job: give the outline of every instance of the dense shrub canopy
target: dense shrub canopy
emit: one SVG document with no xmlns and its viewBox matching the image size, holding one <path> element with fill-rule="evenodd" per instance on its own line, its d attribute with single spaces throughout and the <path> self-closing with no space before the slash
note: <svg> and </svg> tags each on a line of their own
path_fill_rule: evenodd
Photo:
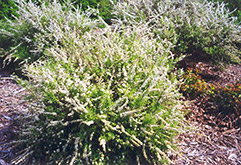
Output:
<svg viewBox="0 0 241 165">
<path fill-rule="evenodd" d="M 113 17 L 112 13 L 113 5 L 110 0 L 75 0 L 77 1 L 73 1 L 75 5 L 75 6 L 80 5 L 81 5 L 82 9 L 87 10 L 89 7 L 94 8 L 99 10 L 99 16 L 100 16 L 109 24 L 111 24 L 111 20 Z"/>
<path fill-rule="evenodd" d="M 69 0 L 68 2 L 71 2 L 74 7 L 79 8 L 79 7 L 83 10 L 85 11 L 89 9 L 89 8 L 98 9 L 99 13 L 99 17 L 100 16 L 109 24 L 111 24 L 111 20 L 113 17 L 112 12 L 113 6 L 112 1 L 108 0 Z M 33 0 L 31 1 L 39 5 L 43 3 L 44 1 L 47 5 L 50 2 L 54 2 L 54 0 L 47 0 L 49 1 L 43 0 Z M 68 1 L 66 0 L 61 0 L 57 1 L 60 2 L 62 4 L 66 3 Z M 95 17 L 93 16 L 93 18 L 97 18 Z"/>
<path fill-rule="evenodd" d="M 24 131 L 27 136 L 22 137 L 29 140 L 27 144 L 30 149 L 34 151 L 33 158 L 50 156 L 50 159 L 59 162 L 71 161 L 93 163 L 128 163 L 128 159 L 133 159 L 130 155 L 136 156 L 151 163 L 158 162 L 167 158 L 164 152 L 172 146 L 172 137 L 177 132 L 177 128 L 181 125 L 182 113 L 179 111 L 181 107 L 181 103 L 178 99 L 180 95 L 177 90 L 178 83 L 174 75 L 170 81 L 168 73 L 169 68 L 172 64 L 172 56 L 170 50 L 154 39 L 149 38 L 149 33 L 145 31 L 146 27 L 136 27 L 137 30 L 127 28 L 123 34 L 115 33 L 97 34 L 93 31 L 87 32 L 79 40 L 75 39 L 73 44 L 67 45 L 60 49 L 56 47 L 48 50 L 49 54 L 56 59 L 49 62 L 36 62 L 27 67 L 27 76 L 31 78 L 35 91 L 34 98 L 36 104 L 42 105 L 37 107 L 33 105 L 32 109 L 40 108 L 38 116 L 39 121 L 35 121 L 33 126 L 36 130 L 34 135 Z M 39 150 L 41 150 L 42 155 L 39 155 Z"/>
<path fill-rule="evenodd" d="M 91 20 L 90 17 L 97 11 L 90 9 L 85 11 L 85 12 L 78 8 L 74 8 L 74 7 L 67 3 L 62 5 L 58 2 L 54 2 L 48 5 L 43 4 L 39 5 L 31 2 L 27 3 L 24 1 L 20 1 L 18 5 L 19 9 L 18 13 L 20 16 L 13 21 L 9 22 L 2 22 L 1 27 L 2 25 L 1 33 L 2 39 L 0 42 L 0 47 L 4 49 L 7 55 L 7 59 L 18 59 L 21 61 L 34 61 L 39 58 L 43 57 L 43 53 L 45 49 L 52 46 L 56 42 L 60 45 L 66 42 L 70 42 L 65 39 L 69 32 L 76 31 L 76 33 L 82 33 L 92 27 L 96 27 L 100 25 L 100 21 L 96 20 Z M 65 34 L 59 33 L 64 30 Z M 73 39 L 76 37 L 72 35 Z"/>
</svg>

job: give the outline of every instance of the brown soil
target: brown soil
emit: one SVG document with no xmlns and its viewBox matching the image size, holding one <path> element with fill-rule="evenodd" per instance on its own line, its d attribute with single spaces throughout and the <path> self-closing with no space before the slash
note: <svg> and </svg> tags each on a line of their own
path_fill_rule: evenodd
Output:
<svg viewBox="0 0 241 165">
<path fill-rule="evenodd" d="M 187 121 L 186 125 L 191 127 L 191 129 L 185 131 L 176 138 L 176 142 L 180 150 L 179 154 L 169 153 L 169 157 L 178 165 L 183 164 L 231 164 L 235 165 L 241 164 L 241 129 L 237 122 L 241 117 L 232 114 L 226 115 L 219 113 L 207 113 L 205 107 L 199 105 L 202 100 L 192 100 L 188 107 L 192 113 L 189 113 L 192 115 L 187 115 Z M 25 89 L 21 87 L 13 80 L 9 76 L 11 75 L 6 71 L 0 71 L 0 161 L 0 165 L 8 164 L 14 154 L 12 151 L 5 148 L 1 144 L 6 144 L 13 141 L 16 137 L 18 126 L 17 116 L 23 114 L 27 107 L 27 103 L 23 99 L 22 95 L 26 93 Z M 200 60 L 201 59 L 196 60 L 192 58 L 188 58 L 183 61 L 181 65 L 185 67 L 197 68 L 201 70 L 203 75 L 202 76 L 207 82 L 222 85 L 220 86 L 225 86 L 230 83 L 234 83 L 241 79 L 241 65 L 233 64 L 229 65 L 225 70 L 221 70 L 215 67 L 209 62 Z"/>
</svg>

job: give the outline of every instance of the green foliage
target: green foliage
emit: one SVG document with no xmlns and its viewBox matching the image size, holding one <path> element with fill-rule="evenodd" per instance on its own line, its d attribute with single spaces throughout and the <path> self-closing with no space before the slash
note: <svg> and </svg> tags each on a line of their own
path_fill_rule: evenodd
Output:
<svg viewBox="0 0 241 165">
<path fill-rule="evenodd" d="M 47 157 L 56 163 L 65 162 L 107 164 L 105 163 L 116 164 L 124 163 L 128 164 L 131 159 L 136 158 L 145 160 L 152 164 L 168 161 L 165 151 L 172 146 L 172 138 L 176 134 L 181 123 L 182 115 L 179 110 L 182 106 L 178 99 L 180 95 L 177 90 L 178 83 L 174 75 L 171 80 L 168 71 L 168 67 L 172 65 L 171 52 L 164 46 L 165 42 L 161 43 L 154 39 L 150 38 L 150 34 L 145 27 L 137 27 L 135 31 L 131 28 L 124 29 L 125 33 L 113 32 L 102 34 L 97 33 L 93 30 L 82 35 L 80 40 L 76 38 L 72 44 L 68 44 L 61 47 L 56 46 L 48 50 L 49 54 L 54 57 L 51 61 L 36 62 L 29 66 L 26 66 L 26 74 L 31 80 L 34 99 L 32 106 L 33 114 L 36 118 L 28 117 L 32 122 L 24 130 L 28 130 L 22 134 L 22 139 L 27 139 L 25 144 L 32 154 L 27 158 L 43 159 Z M 21 156 L 12 162 L 15 163 L 23 157 Z"/>
<path fill-rule="evenodd" d="M 0 39 L 1 37 L 0 44 L 0 48 L 4 49 L 8 49 L 6 48 L 10 45 L 12 45 L 11 41 L 12 41 L 10 37 L 3 33 L 3 29 L 6 31 L 10 31 L 11 28 L 10 28 L 9 24 L 6 20 L 2 19 L 0 21 L 0 28 L 2 31 L 0 34 Z"/>
<path fill-rule="evenodd" d="M 241 30 L 239 26 L 235 24 L 230 12 L 226 9 L 224 4 L 217 5 L 211 2 L 203 1 L 196 1 L 188 0 L 183 3 L 182 1 L 170 0 L 164 0 L 144 1 L 138 0 L 136 1 L 119 1 L 115 6 L 115 14 L 126 24 L 138 24 L 142 22 L 147 22 L 152 30 L 156 33 L 156 37 L 162 39 L 166 38 L 176 46 L 172 50 L 177 54 L 192 54 L 198 56 L 202 56 L 216 62 L 222 62 L 226 63 L 231 62 L 240 62 L 241 53 L 240 46 L 240 38 Z"/>
<path fill-rule="evenodd" d="M 42 4 L 39 6 L 32 2 L 18 1 L 18 8 L 22 9 L 18 11 L 19 16 L 16 20 L 5 22 L 7 21 L 1 21 L 0 37 L 1 37 L 0 47 L 4 50 L 7 62 L 17 58 L 20 62 L 27 61 L 31 62 L 43 57 L 43 53 L 46 48 L 50 47 L 56 43 L 60 45 L 67 42 L 71 42 L 75 36 L 72 36 L 72 39 L 66 41 L 66 36 L 73 31 L 78 31 L 82 33 L 86 32 L 91 27 L 98 27 L 98 20 L 93 21 L 89 18 L 95 11 L 91 10 L 87 10 L 86 13 L 79 9 L 75 9 L 70 3 L 66 3 L 62 5 L 56 2 L 50 3 L 48 5 Z"/>
<path fill-rule="evenodd" d="M 210 93 L 211 97 L 211 101 L 215 102 L 218 106 L 220 110 L 221 111 L 225 113 L 230 113 L 230 112 L 234 113 L 238 116 L 240 116 L 241 112 L 241 86 L 240 82 L 235 83 L 237 84 L 230 84 L 225 87 L 216 87 L 213 85 L 211 85 L 211 89 Z"/>
<path fill-rule="evenodd" d="M 99 16 L 100 16 L 109 24 L 111 24 L 111 20 L 114 16 L 112 15 L 113 5 L 110 0 L 76 0 L 78 1 L 73 1 L 75 5 L 75 6 L 80 5 L 81 5 L 81 6 L 83 10 L 87 10 L 88 8 L 89 7 L 94 8 L 99 10 Z"/>
<path fill-rule="evenodd" d="M 107 25 L 104 29 L 97 28 L 102 22 L 97 19 L 89 19 L 90 10 L 83 12 L 78 10 L 74 11 L 72 4 L 61 5 L 55 2 L 39 6 L 30 2 L 20 1 L 21 12 L 19 17 L 15 22 L 11 22 L 11 28 L 4 31 L 12 36 L 14 44 L 20 43 L 22 45 L 11 50 L 15 51 L 11 55 L 23 60 L 29 58 L 22 68 L 30 81 L 27 85 L 31 94 L 28 114 L 24 117 L 19 141 L 15 142 L 17 149 L 21 149 L 11 164 L 23 164 L 27 162 L 33 164 L 37 162 L 57 164 L 119 164 L 128 163 L 132 160 L 147 162 L 154 164 L 170 162 L 165 152 L 173 147 L 173 137 L 177 134 L 182 123 L 183 115 L 181 110 L 183 102 L 178 99 L 182 96 L 178 91 L 179 81 L 177 81 L 178 73 L 170 74 L 177 61 L 171 51 L 172 45 L 169 41 L 156 39 L 146 24 L 135 26 L 123 26 L 114 30 Z M 21 54 L 19 50 L 25 43 L 30 54 Z M 41 58 L 34 58 L 38 54 Z"/>
<path fill-rule="evenodd" d="M 113 5 L 111 1 L 109 0 L 59 0 L 59 1 L 62 5 L 68 2 L 72 3 L 72 6 L 73 4 L 75 8 L 79 8 L 79 7 L 84 11 L 90 10 L 89 9 L 89 8 L 98 9 L 99 13 L 98 15 L 105 21 L 109 24 L 111 24 L 111 19 L 115 16 L 112 14 L 113 6 Z M 47 3 L 53 2 L 53 0 L 43 1 L 45 0 L 33 0 L 31 1 L 40 6 L 44 1 L 47 6 L 49 4 Z M 92 18 L 96 18 L 96 17 L 92 15 Z"/>
<path fill-rule="evenodd" d="M 0 46 L 3 50 L 4 54 L 1 55 L 4 57 L 4 65 L 14 59 L 15 61 L 18 60 L 21 62 L 27 60 L 29 60 L 32 54 L 32 58 L 31 61 L 36 60 L 38 57 L 30 51 L 35 48 L 34 43 L 30 43 L 34 41 L 34 35 L 37 31 L 37 30 L 27 23 L 24 22 L 19 25 L 14 21 L 12 23 L 4 21 L 3 20 L 0 24 L 1 31 L 0 32 L 1 41 L 0 42 Z"/>
<path fill-rule="evenodd" d="M 205 97 L 207 95 L 208 91 L 208 84 L 203 80 L 199 74 L 202 73 L 198 70 L 193 71 L 193 70 L 189 68 L 184 75 L 184 80 L 186 81 L 182 84 L 181 89 L 181 91 L 184 95 L 190 97 L 188 98 L 193 99 L 204 96 Z"/>
<path fill-rule="evenodd" d="M 202 98 L 206 98 L 204 103 L 200 103 L 204 105 L 208 102 L 212 102 L 216 105 L 218 110 L 223 113 L 234 113 L 238 116 L 240 116 L 241 112 L 241 86 L 239 82 L 235 84 L 230 84 L 225 87 L 224 87 L 210 83 L 206 83 L 204 79 L 200 76 L 201 72 L 197 70 L 195 71 L 189 69 L 185 72 L 187 73 L 184 75 L 185 82 L 181 87 L 181 91 L 184 95 L 189 97 L 191 99 Z"/>
<path fill-rule="evenodd" d="M 1 51 L 0 58 L 1 59 L 0 62 L 4 65 L 1 67 L 5 67 L 12 59 L 13 55 L 15 60 L 16 65 L 18 65 L 17 59 L 21 59 L 20 61 L 22 61 L 26 59 L 28 59 L 28 55 L 30 54 L 29 50 L 31 49 L 29 44 L 23 41 L 22 36 L 29 36 L 33 35 L 31 27 L 29 30 L 25 23 L 20 26 L 16 26 L 14 30 L 10 25 L 9 21 L 3 19 L 1 20 L 0 21 L 0 47 Z M 16 58 L 15 54 L 17 53 L 17 58 Z M 16 67 L 20 67 L 18 66 L 13 66 Z M 17 30 L 19 31 L 14 31 Z"/>
<path fill-rule="evenodd" d="M 12 16 L 17 16 L 17 8 L 14 1 L 12 0 L 0 0 L 0 20 L 2 19 L 9 18 L 7 19 L 11 19 L 14 17 Z"/>
</svg>

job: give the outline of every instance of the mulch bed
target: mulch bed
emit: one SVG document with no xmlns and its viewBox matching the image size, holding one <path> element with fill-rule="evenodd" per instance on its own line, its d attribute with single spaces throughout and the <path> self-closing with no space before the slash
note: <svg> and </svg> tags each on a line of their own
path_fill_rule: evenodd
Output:
<svg viewBox="0 0 241 165">
<path fill-rule="evenodd" d="M 6 161 L 11 159 L 14 155 L 11 150 L 8 149 L 7 145 L 2 145 L 14 141 L 15 138 L 16 140 L 17 135 L 19 122 L 17 119 L 19 115 L 23 115 L 24 112 L 27 108 L 27 104 L 25 100 L 23 100 L 23 94 L 25 94 L 25 89 L 17 84 L 10 76 L 9 78 L 9 73 L 3 72 L 0 71 L 0 165 L 4 165 L 7 164 Z"/>
<path fill-rule="evenodd" d="M 238 129 L 230 129 L 223 132 L 216 128 L 212 127 L 209 125 L 205 125 L 202 123 L 191 123 L 191 126 L 196 130 L 191 130 L 179 135 L 177 144 L 180 149 L 182 156 L 178 156 L 176 155 L 172 157 L 177 165 L 183 164 L 194 164 L 198 165 L 203 164 L 213 164 L 211 165 L 220 164 L 226 165 L 228 164 L 237 165 L 241 164 L 241 132 L 240 128 Z"/>
<path fill-rule="evenodd" d="M 175 164 L 221 164 L 225 165 L 228 164 L 237 165 L 241 164 L 241 125 L 240 127 L 241 116 L 237 116 L 237 114 L 231 113 L 227 114 L 221 113 L 218 109 L 210 111 L 209 107 L 207 105 L 203 104 L 207 98 L 197 98 L 194 100 L 188 100 L 191 102 L 187 107 L 190 111 L 189 115 L 186 116 L 188 124 L 193 129 L 187 130 L 181 134 L 177 137 L 176 142 L 180 149 L 182 156 L 171 154 L 170 153 L 170 157 L 175 160 Z M 231 64 L 223 70 L 214 66 L 208 61 L 200 59 L 194 59 L 193 57 L 189 57 L 181 62 L 181 67 L 187 68 L 196 69 L 201 70 L 201 75 L 205 82 L 214 84 L 223 87 L 227 86 L 229 84 L 234 84 L 241 80 L 241 65 L 235 64 Z"/>
<path fill-rule="evenodd" d="M 168 153 L 170 158 L 176 165 L 185 164 L 230 164 L 235 165 L 241 164 L 241 129 L 239 125 L 233 123 L 238 122 L 234 120 L 241 119 L 240 117 L 229 115 L 207 113 L 206 107 L 199 106 L 200 100 L 191 100 L 191 102 L 188 106 L 191 112 L 187 117 L 187 121 L 186 125 L 191 127 L 187 130 L 186 130 L 175 139 L 176 143 L 180 150 L 179 152 L 182 156 L 172 153 Z M 17 136 L 18 124 L 17 117 L 23 114 L 27 107 L 27 102 L 23 100 L 23 96 L 26 92 L 25 89 L 18 85 L 10 76 L 8 72 L 0 71 L 0 165 L 7 165 L 13 156 L 15 154 L 10 150 L 5 149 L 2 144 L 6 144 L 13 141 Z M 241 78 L 241 66 L 236 64 L 229 65 L 226 70 L 219 70 L 211 65 L 210 63 L 203 61 L 196 61 L 192 59 L 192 63 L 187 61 L 186 67 L 198 68 L 198 69 L 202 70 L 203 76 L 207 82 L 219 84 L 224 87 L 229 83 L 235 83 Z"/>
</svg>

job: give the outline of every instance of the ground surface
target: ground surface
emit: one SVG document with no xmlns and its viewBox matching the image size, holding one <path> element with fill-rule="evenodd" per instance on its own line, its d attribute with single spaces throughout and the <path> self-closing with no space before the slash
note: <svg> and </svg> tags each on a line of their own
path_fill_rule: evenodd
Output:
<svg viewBox="0 0 241 165">
<path fill-rule="evenodd" d="M 0 165 L 7 165 L 7 163 L 6 162 L 10 160 L 13 156 L 14 155 L 10 149 L 8 148 L 3 147 L 3 144 L 6 144 L 12 142 L 16 139 L 17 135 L 18 127 L 18 117 L 23 114 L 27 107 L 27 103 L 23 99 L 23 95 L 25 92 L 24 88 L 23 88 L 16 83 L 10 76 L 8 72 L 0 71 Z"/>
<path fill-rule="evenodd" d="M 188 116 L 186 125 L 191 126 L 191 129 L 184 132 L 177 137 L 176 142 L 180 149 L 181 156 L 177 156 L 180 154 L 169 153 L 169 157 L 173 160 L 175 164 L 226 164 L 236 165 L 241 164 L 241 130 L 239 125 L 232 123 L 237 123 L 237 120 L 241 119 L 240 117 L 235 117 L 231 115 L 227 116 L 219 114 L 204 113 L 207 111 L 199 104 L 201 100 L 192 100 L 192 104 L 188 105 L 193 114 Z M 27 107 L 27 102 L 23 100 L 23 96 L 26 92 L 24 88 L 20 87 L 10 76 L 9 71 L 0 71 L 0 165 L 7 165 L 13 156 L 15 154 L 10 150 L 8 150 L 1 145 L 14 141 L 16 137 L 18 128 L 18 122 L 17 117 L 22 114 L 23 114 Z M 193 61 L 191 62 L 187 60 L 186 61 L 185 67 L 197 68 L 202 70 L 207 82 L 218 83 L 224 86 L 228 83 L 236 83 L 241 77 L 241 66 L 236 64 L 229 65 L 226 70 L 218 70 L 207 62 Z"/>
<path fill-rule="evenodd" d="M 219 112 L 218 110 L 211 113 L 210 112 L 207 106 L 202 105 L 203 100 L 199 98 L 195 100 L 191 100 L 191 104 L 189 104 L 189 108 L 192 112 L 190 116 L 187 116 L 188 123 L 187 124 L 194 128 L 191 130 L 187 131 L 179 136 L 177 144 L 179 146 L 182 157 L 178 156 L 174 156 L 175 164 L 220 164 L 226 165 L 228 164 L 237 165 L 241 165 L 241 127 L 240 125 L 241 117 L 234 114 L 225 115 Z M 209 62 L 205 60 L 195 59 L 191 57 L 186 59 L 182 62 L 182 67 L 187 68 L 187 67 L 200 70 L 202 73 L 202 77 L 207 83 L 218 84 L 224 87 L 230 84 L 234 84 L 241 80 L 241 65 L 236 64 L 232 64 L 228 65 L 225 69 L 221 70 L 213 65 Z"/>
</svg>

